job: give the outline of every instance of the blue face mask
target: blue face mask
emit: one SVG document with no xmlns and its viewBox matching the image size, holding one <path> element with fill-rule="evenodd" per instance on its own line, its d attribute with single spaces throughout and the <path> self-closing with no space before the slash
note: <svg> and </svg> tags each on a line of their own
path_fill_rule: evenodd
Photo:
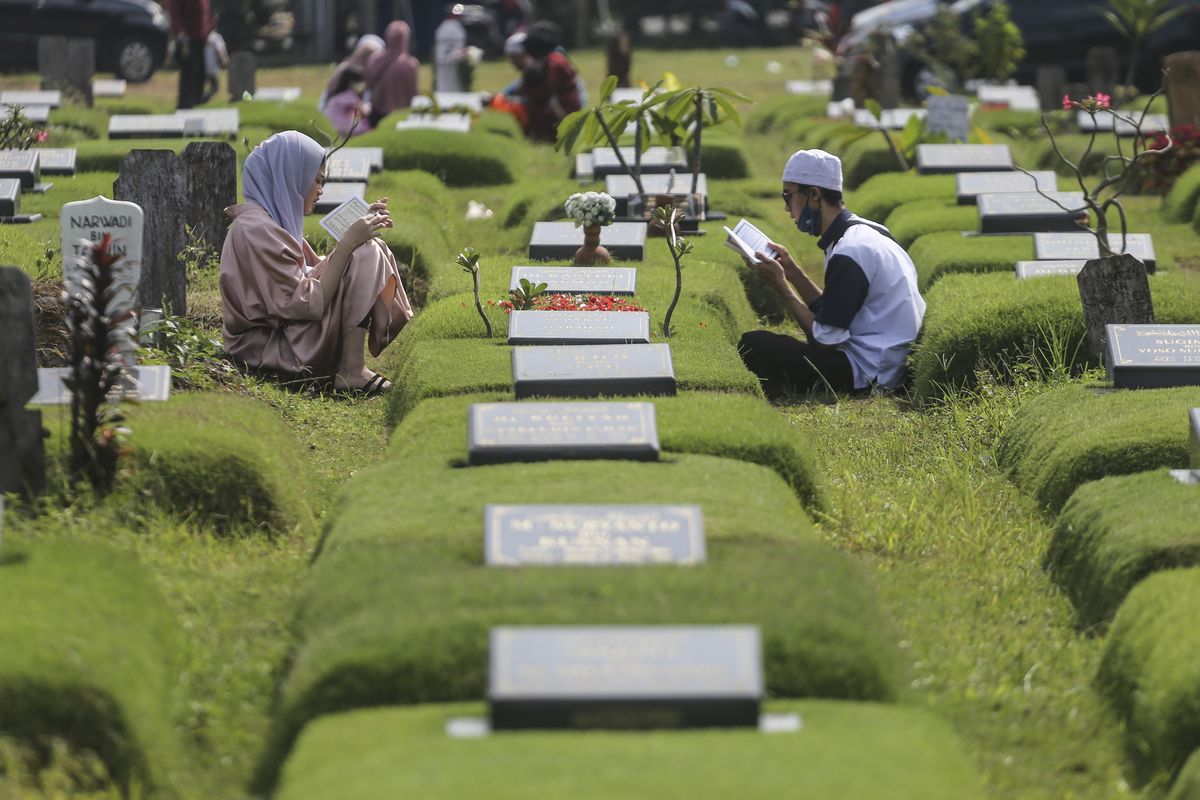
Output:
<svg viewBox="0 0 1200 800">
<path fill-rule="evenodd" d="M 795 225 L 799 231 L 814 237 L 819 236 L 820 230 L 821 216 L 819 206 L 816 208 L 812 208 L 806 204 L 795 221 Z"/>
</svg>

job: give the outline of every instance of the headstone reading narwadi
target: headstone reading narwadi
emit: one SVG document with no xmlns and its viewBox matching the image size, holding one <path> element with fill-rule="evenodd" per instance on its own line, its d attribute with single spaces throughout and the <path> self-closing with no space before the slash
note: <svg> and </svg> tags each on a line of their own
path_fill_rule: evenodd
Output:
<svg viewBox="0 0 1200 800">
<path fill-rule="evenodd" d="M 571 260 L 584 242 L 584 230 L 569 221 L 556 221 L 552 222 L 538 221 L 534 225 L 529 248 L 529 258 L 536 260 Z M 601 244 L 608 249 L 612 257 L 617 259 L 639 261 L 643 259 L 648 226 L 643 222 L 615 222 L 602 228 L 600 238 Z"/>
<path fill-rule="evenodd" d="M 970 99 L 964 96 L 950 95 L 933 95 L 927 100 L 926 130 L 932 133 L 944 133 L 949 142 L 967 142 L 970 129 Z"/>
<path fill-rule="evenodd" d="M 174 152 L 162 150 L 134 150 L 121 161 L 118 176 L 113 188 L 115 198 L 135 203 L 144 210 L 142 265 L 138 291 L 139 306 L 145 308 L 165 308 L 176 316 L 186 312 L 186 267 L 177 257 L 187 244 L 185 224 L 188 220 L 186 208 L 188 177 L 184 163 Z"/>
<path fill-rule="evenodd" d="M 1034 235 L 1035 260 L 1092 260 L 1100 257 L 1100 247 L 1095 235 L 1090 232 L 1077 232 L 1073 233 L 1038 233 Z M 1118 233 L 1109 233 L 1107 238 L 1112 252 L 1127 253 L 1132 255 L 1144 264 L 1148 272 L 1153 273 L 1156 269 L 1156 257 L 1151 234 L 1128 234 L 1123 237 Z"/>
<path fill-rule="evenodd" d="M 619 459 L 653 461 L 658 459 L 660 450 L 654 404 L 647 402 L 571 402 L 553 403 L 508 402 L 472 404 L 469 411 L 468 430 L 468 461 L 473 465 L 564 459 Z"/>
<path fill-rule="evenodd" d="M 552 267 L 514 266 L 511 272 L 510 291 L 520 288 L 520 281 L 524 279 L 535 285 L 543 283 L 547 284 L 546 292 L 564 294 L 578 293 L 585 294 L 632 295 L 636 290 L 636 269 L 624 267 Z"/>
<path fill-rule="evenodd" d="M 650 328 L 649 313 L 641 311 L 526 311 L 516 310 L 509 315 L 508 340 L 509 345 L 556 345 L 579 344 L 604 345 L 649 343 Z"/>
<path fill-rule="evenodd" d="M 485 510 L 485 562 L 490 566 L 556 566 L 575 565 L 694 564 L 706 561 L 702 511 L 698 506 L 644 505 L 488 505 Z"/>
<path fill-rule="evenodd" d="M 633 344 L 553 346 L 549 347 L 517 347 L 512 350 L 512 362 L 515 396 L 519 399 L 537 396 L 554 397 L 587 397 L 628 395 L 674 396 L 677 390 L 669 344 L 654 344 Z"/>
<path fill-rule="evenodd" d="M 76 174 L 76 162 L 77 152 L 75 148 L 41 148 L 37 150 L 39 157 L 39 167 L 43 175 L 61 175 L 70 176 Z"/>
<path fill-rule="evenodd" d="M 1086 219 L 1086 207 L 1082 192 L 1055 192 L 1044 195 L 1034 192 L 979 194 L 976 202 L 979 212 L 981 233 L 1029 233 L 1047 231 L 1078 231 L 1080 226 L 1077 221 L 1081 215 Z"/>
<path fill-rule="evenodd" d="M 1107 326 L 1112 324 L 1127 325 L 1152 324 L 1156 322 L 1145 265 L 1131 255 L 1125 255 L 1089 260 L 1077 276 L 1089 351 L 1097 359 L 1105 358 L 1107 350 Z"/>
<path fill-rule="evenodd" d="M 1041 277 L 1066 276 L 1077 276 L 1086 264 L 1086 260 L 1046 260 L 1044 261 L 1021 261 L 1016 264 L 1015 271 L 1017 279 L 1025 279 Z"/>
<path fill-rule="evenodd" d="M 237 156 L 232 146 L 225 142 L 202 141 L 189 143 L 180 155 L 187 174 L 186 225 L 192 235 L 208 252 L 208 260 L 215 264 L 221 254 L 229 222 L 223 210 L 237 202 Z"/>
<path fill-rule="evenodd" d="M 1166 55 L 1163 60 L 1170 121 L 1172 127 L 1190 124 L 1200 125 L 1200 51 L 1194 50 Z"/>
<path fill-rule="evenodd" d="M 110 252 L 122 256 L 115 266 L 124 274 L 121 284 L 139 287 L 142 263 L 144 216 L 142 209 L 135 203 L 113 200 L 99 196 L 90 200 L 67 203 L 62 207 L 60 215 L 60 240 L 65 284 L 70 291 L 80 280 L 79 261 L 89 257 L 90 248 L 100 243 L 106 234 L 111 237 Z M 137 297 L 129 296 L 118 301 L 118 306 L 133 312 L 139 307 Z"/>
<path fill-rule="evenodd" d="M 231 54 L 228 69 L 228 86 L 229 98 L 231 102 L 237 102 L 242 100 L 245 94 L 249 94 L 252 98 L 256 93 L 256 78 L 257 60 L 254 52 L 243 51 Z"/>
<path fill-rule="evenodd" d="M 39 150 L 17 150 L 0 150 L 0 178 L 6 178 L 17 179 L 20 183 L 22 191 L 33 191 L 40 181 Z"/>
<path fill-rule="evenodd" d="M 1107 328 L 1107 370 L 1115 388 L 1161 388 L 1181 386 L 1200 386 L 1200 325 L 1160 325 L 1154 324 L 1132 325 L 1109 324 Z"/>
<path fill-rule="evenodd" d="M 956 174 L 956 185 L 957 201 L 959 205 L 974 205 L 978 195 L 994 193 L 1015 192 L 1035 192 L 1039 189 L 1045 192 L 1057 192 L 1057 174 L 1052 171 L 1039 171 L 1027 173 L 1015 170 L 991 172 L 965 172 Z"/>
<path fill-rule="evenodd" d="M 540 626 L 493 628 L 491 635 L 488 697 L 491 729 L 643 729 L 757 726 L 764 689 L 760 632 L 754 626 Z"/>
<path fill-rule="evenodd" d="M 918 172 L 922 174 L 937 174 L 967 172 L 1005 171 L 1014 169 L 1011 153 L 1008 145 L 960 144 L 919 144 L 917 148 L 916 160 Z"/>
<path fill-rule="evenodd" d="M 37 390 L 36 347 L 32 284 L 30 278 L 18 267 L 0 267 L 0 359 L 0 495 L 11 492 L 30 497 L 42 493 L 45 483 L 45 463 L 41 411 L 24 409 Z"/>
</svg>

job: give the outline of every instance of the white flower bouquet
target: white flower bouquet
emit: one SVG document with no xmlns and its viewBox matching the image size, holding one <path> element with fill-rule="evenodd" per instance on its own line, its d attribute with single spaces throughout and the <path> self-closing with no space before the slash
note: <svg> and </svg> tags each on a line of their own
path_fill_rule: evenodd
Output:
<svg viewBox="0 0 1200 800">
<path fill-rule="evenodd" d="M 614 222 L 616 205 L 614 199 L 608 194 L 601 192 L 573 193 L 566 201 L 564 205 L 567 214 L 574 220 L 576 227 L 594 225 L 606 226 Z"/>
</svg>

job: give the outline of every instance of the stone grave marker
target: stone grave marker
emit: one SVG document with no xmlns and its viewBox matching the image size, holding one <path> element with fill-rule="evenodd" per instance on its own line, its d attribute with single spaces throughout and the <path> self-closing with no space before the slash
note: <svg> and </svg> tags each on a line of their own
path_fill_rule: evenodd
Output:
<svg viewBox="0 0 1200 800">
<path fill-rule="evenodd" d="M 325 214 L 333 210 L 352 196 L 361 199 L 365 199 L 365 183 L 342 182 L 340 183 L 329 183 L 325 185 L 323 191 L 314 208 L 314 213 Z"/>
<path fill-rule="evenodd" d="M 854 112 L 853 117 L 855 124 L 876 129 L 895 130 L 902 130 L 913 116 L 922 117 L 926 116 L 926 110 L 917 108 L 891 108 L 883 110 L 878 121 L 868 109 L 858 109 Z"/>
<path fill-rule="evenodd" d="M 619 459 L 653 461 L 658 459 L 660 450 L 654 403 L 643 402 L 502 402 L 471 404 L 468 420 L 468 461 L 473 465 L 564 459 Z"/>
<path fill-rule="evenodd" d="M 237 203 L 237 156 L 232 146 L 225 142 L 202 141 L 189 143 L 179 155 L 187 173 L 187 194 L 185 202 L 186 227 L 190 227 L 192 236 L 197 237 L 209 253 L 209 263 L 215 265 L 219 260 L 229 223 L 223 209 Z M 204 268 L 207 263 L 201 263 L 199 268 Z"/>
<path fill-rule="evenodd" d="M 491 632 L 488 699 L 491 729 L 543 729 L 757 727 L 764 688 L 760 632 L 756 626 L 578 626 L 496 627 Z"/>
<path fill-rule="evenodd" d="M 957 201 L 959 205 L 974 205 L 978 195 L 994 193 L 1033 192 L 1040 190 L 1052 193 L 1057 192 L 1057 174 L 1050 170 L 1027 173 L 1015 170 L 991 172 L 965 172 L 956 174 L 956 185 Z"/>
<path fill-rule="evenodd" d="M 610 102 L 614 104 L 627 101 L 634 103 L 635 105 L 640 104 L 645 96 L 645 90 L 635 87 L 619 87 L 614 89 L 610 98 Z"/>
<path fill-rule="evenodd" d="M 383 151 L 383 147 L 343 147 L 337 153 L 338 156 L 347 159 L 351 159 L 362 158 L 367 160 L 370 166 L 371 172 L 376 173 L 381 172 L 384 166 Z"/>
<path fill-rule="evenodd" d="M 169 365 L 131 366 L 123 369 L 121 378 L 113 388 L 110 396 L 115 399 L 161 402 L 169 399 L 171 385 Z M 70 368 L 37 368 L 38 386 L 37 393 L 29 402 L 33 405 L 62 405 L 71 403 L 70 392 L 64 383 Z"/>
<path fill-rule="evenodd" d="M 1064 94 L 1064 87 L 1066 83 L 1066 72 L 1062 66 L 1056 64 L 1040 65 L 1036 73 L 1036 89 L 1041 110 L 1047 111 L 1061 109 L 1061 99 Z"/>
<path fill-rule="evenodd" d="M 65 91 L 74 95 L 87 105 L 92 105 L 92 82 L 95 71 L 95 40 L 91 38 L 69 38 L 61 36 L 41 36 L 38 40 L 38 60 L 41 77 L 41 89 Z"/>
<path fill-rule="evenodd" d="M 34 191 L 40 182 L 40 175 L 39 150 L 0 150 L 0 178 L 6 178 L 17 179 L 20 183 L 22 191 Z"/>
<path fill-rule="evenodd" d="M 20 181 L 16 179 L 0 178 L 0 222 L 11 223 L 28 223 L 35 222 L 41 219 L 42 214 L 25 215 L 21 214 L 20 205 L 21 188 Z"/>
<path fill-rule="evenodd" d="M 1013 111 L 1041 111 L 1041 105 L 1037 91 L 1034 87 L 1021 85 L 982 85 L 977 88 L 976 95 L 981 103 L 991 105 L 1002 105 Z"/>
<path fill-rule="evenodd" d="M 331 182 L 353 182 L 366 183 L 369 179 L 371 172 L 370 162 L 365 158 L 355 158 L 345 157 L 339 152 L 328 159 L 326 163 L 326 181 Z"/>
<path fill-rule="evenodd" d="M 448 113 L 434 115 L 430 114 L 414 113 L 396 123 L 396 128 L 400 130 L 423 129 L 431 129 L 461 133 L 470 133 L 473 118 L 468 114 Z"/>
<path fill-rule="evenodd" d="M 0 102 L 7 105 L 34 106 L 46 106 L 52 109 L 59 108 L 62 104 L 62 92 L 58 90 L 25 91 L 21 90 L 6 90 L 0 92 Z"/>
<path fill-rule="evenodd" d="M 625 344 L 648 344 L 650 333 L 649 313 L 641 311 L 525 311 L 516 310 L 509 315 L 508 340 L 509 345 L 555 345 L 578 344 L 606 345 Z"/>
<path fill-rule="evenodd" d="M 294 102 L 300 99 L 302 93 L 300 87 L 262 87 L 253 93 L 253 97 L 255 101 L 277 102 L 286 103 Z"/>
<path fill-rule="evenodd" d="M 922 174 L 943 174 L 948 173 L 1006 171 L 1014 169 L 1011 153 L 1008 145 L 960 144 L 919 144 L 917 148 L 916 160 L 918 172 Z"/>
<path fill-rule="evenodd" d="M 981 233 L 1024 233 L 1080 230 L 1076 221 L 1081 214 L 1086 214 L 1085 202 L 1082 192 L 1055 192 L 1044 195 L 1034 192 L 1012 192 L 1008 193 L 981 194 L 977 198 Z"/>
<path fill-rule="evenodd" d="M 964 96 L 952 95 L 933 95 L 927 100 L 926 130 L 934 134 L 941 133 L 945 134 L 949 142 L 967 142 L 970 130 L 970 99 Z"/>
<path fill-rule="evenodd" d="M 1017 279 L 1024 279 L 1055 276 L 1077 276 L 1086 264 L 1086 260 L 1043 260 L 1039 261 L 1019 261 L 1016 265 L 1015 271 Z"/>
<path fill-rule="evenodd" d="M 833 90 L 833 85 L 831 80 L 791 80 L 786 83 L 786 93 L 794 95 L 831 95 Z"/>
<path fill-rule="evenodd" d="M 253 98 L 256 94 L 256 80 L 257 60 L 254 52 L 243 51 L 231 54 L 227 79 L 230 102 L 240 102 L 247 93 Z"/>
<path fill-rule="evenodd" d="M 1200 408 L 1195 408 L 1190 410 L 1191 444 L 1191 464 L 1194 470 L 1200 470 Z"/>
<path fill-rule="evenodd" d="M 120 98 L 125 96 L 127 89 L 127 81 L 122 79 L 93 79 L 92 84 L 93 97 L 112 98 Z"/>
<path fill-rule="evenodd" d="M 1074 232 L 1070 233 L 1038 233 L 1034 235 L 1035 260 L 1092 260 L 1100 257 L 1099 245 L 1095 235 L 1089 232 Z M 1151 234 L 1127 234 L 1124 238 L 1124 252 L 1132 255 L 1144 264 L 1148 272 L 1153 273 L 1156 269 L 1156 257 Z M 1116 252 L 1121 249 L 1122 235 L 1109 233 L 1108 240 L 1111 248 Z"/>
<path fill-rule="evenodd" d="M 185 136 L 220 137 L 232 138 L 237 135 L 240 125 L 240 115 L 238 109 L 234 108 L 224 109 L 189 109 L 177 111 L 175 115 L 183 119 L 183 131 Z"/>
<path fill-rule="evenodd" d="M 573 565 L 694 564 L 706 561 L 702 511 L 699 506 L 645 505 L 488 505 L 485 509 L 485 562 L 490 566 L 552 566 Z"/>
<path fill-rule="evenodd" d="M 1088 49 L 1085 58 L 1085 70 L 1089 93 L 1093 95 L 1102 92 L 1112 95 L 1120 81 L 1119 69 L 1121 60 L 1116 48 L 1107 46 L 1093 46 Z"/>
<path fill-rule="evenodd" d="M 1147 271 L 1143 263 L 1129 254 L 1109 258 L 1089 260 L 1076 278 L 1080 294 L 1089 352 L 1098 359 L 1105 359 L 1107 352 L 1107 326 L 1112 324 L 1125 325 L 1152 324 L 1156 322 Z"/>
<path fill-rule="evenodd" d="M 576 155 L 575 159 L 574 176 L 581 183 L 589 182 L 597 178 L 594 174 L 594 159 L 591 153 L 581 153 Z"/>
<path fill-rule="evenodd" d="M 80 259 L 87 258 L 89 247 L 100 242 L 105 234 L 111 235 L 110 252 L 123 256 L 117 265 L 124 274 L 120 284 L 135 287 L 140 285 L 144 228 L 144 215 L 142 209 L 134 203 L 113 200 L 100 196 L 92 199 L 64 204 L 60 214 L 60 244 L 63 261 L 64 282 L 68 290 L 73 290 L 78 281 Z M 139 299 L 131 294 L 119 299 L 119 306 L 136 312 Z"/>
<path fill-rule="evenodd" d="M 843 119 L 847 117 L 853 117 L 855 112 L 856 107 L 853 98 L 846 97 L 838 100 L 831 100 L 826 106 L 826 116 L 831 119 Z"/>
<path fill-rule="evenodd" d="M 1087 133 L 1096 132 L 1112 132 L 1115 124 L 1115 115 L 1113 111 L 1101 109 L 1093 113 L 1083 110 L 1076 111 L 1076 123 L 1081 132 Z"/>
<path fill-rule="evenodd" d="M 165 308 L 175 315 L 183 315 L 186 310 L 186 268 L 177 258 L 187 243 L 185 224 L 188 220 L 186 203 L 188 182 L 188 172 L 181 158 L 173 152 L 164 150 L 134 150 L 120 162 L 118 177 L 113 189 L 115 199 L 136 203 L 144 212 L 142 266 L 138 287 L 138 303 L 140 308 Z"/>
<path fill-rule="evenodd" d="M 540 222 L 535 222 L 530 242 L 529 257 L 535 260 L 571 260 L 584 242 L 584 231 L 569 221 Z M 600 240 L 602 245 L 607 248 L 613 258 L 625 260 L 639 261 L 643 259 L 648 225 L 643 222 L 615 222 L 602 228 Z"/>
<path fill-rule="evenodd" d="M 1166 89 L 1171 125 L 1200 124 L 1200 50 L 1193 50 L 1168 55 L 1164 57 L 1163 64 L 1166 71 Z"/>
<path fill-rule="evenodd" d="M 0 359 L 0 497 L 9 492 L 30 496 L 41 494 L 45 485 L 45 462 L 41 411 L 26 410 L 25 406 L 37 392 L 36 344 L 32 284 L 30 278 L 18 267 L 0 267 Z"/>
<path fill-rule="evenodd" d="M 674 195 L 681 199 L 689 197 L 692 181 L 691 173 L 672 173 L 658 173 L 643 175 L 641 179 L 646 195 Z M 605 192 L 616 200 L 616 216 L 626 216 L 629 212 L 629 198 L 637 193 L 637 188 L 633 178 L 626 174 L 608 174 L 605 178 Z M 696 192 L 703 198 L 707 198 L 707 176 L 703 173 L 699 173 Z"/>
<path fill-rule="evenodd" d="M 675 396 L 676 382 L 669 344 L 620 344 L 535 347 L 517 347 L 512 350 L 512 366 L 516 399 L 538 396 L 555 397 L 587 397 L 632 395 Z"/>
<path fill-rule="evenodd" d="M 620 295 L 633 295 L 636 289 L 636 269 L 625 267 L 552 267 L 514 266 L 511 272 L 510 291 L 520 287 L 520 280 L 524 278 L 534 284 L 547 283 L 547 293 L 565 293 Z"/>
<path fill-rule="evenodd" d="M 649 148 L 642 154 L 641 167 L 642 174 L 669 173 L 672 169 L 681 174 L 688 169 L 687 155 L 682 147 L 670 147 L 654 146 Z M 592 173 L 597 180 L 612 174 L 623 174 L 625 173 L 612 147 L 598 147 L 592 151 L 593 166 Z M 634 162 L 634 148 L 630 146 L 622 146 L 621 153 L 631 168 Z"/>
<path fill-rule="evenodd" d="M 76 158 L 77 154 L 75 148 L 39 148 L 37 151 L 39 155 L 39 167 L 43 175 L 61 175 L 70 176 L 76 174 Z"/>
<path fill-rule="evenodd" d="M 1120 116 L 1116 118 L 1113 129 L 1117 136 L 1132 137 L 1139 135 L 1139 125 L 1142 136 L 1168 131 L 1170 127 L 1170 122 L 1167 115 L 1159 114 L 1148 114 L 1143 117 L 1139 112 L 1127 118 Z"/>
<path fill-rule="evenodd" d="M 176 115 L 115 114 L 109 117 L 108 132 L 108 139 L 151 138 L 180 138 L 184 137 L 185 119 Z"/>
<path fill-rule="evenodd" d="M 1200 386 L 1200 325 L 1109 324 L 1106 331 L 1107 347 L 1106 367 L 1115 388 L 1160 388 L 1182 386 Z"/>
<path fill-rule="evenodd" d="M 48 123 L 51 109 L 47 106 L 20 106 L 21 112 L 29 121 L 35 124 L 44 126 Z M 0 119 L 5 119 L 10 116 L 12 108 L 18 107 L 0 103 Z"/>
</svg>

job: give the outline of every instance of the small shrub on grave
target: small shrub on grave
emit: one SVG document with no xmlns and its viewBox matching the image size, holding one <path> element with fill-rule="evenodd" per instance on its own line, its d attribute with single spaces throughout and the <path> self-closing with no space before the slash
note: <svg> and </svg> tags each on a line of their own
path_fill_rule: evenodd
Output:
<svg viewBox="0 0 1200 800">
<path fill-rule="evenodd" d="M 474 306 L 484 325 L 485 333 L 489 339 L 494 335 L 491 323 L 484 311 L 481 303 L 479 274 L 480 270 L 479 262 L 481 255 L 472 247 L 468 247 L 456 256 L 455 261 L 462 271 L 470 275 L 472 279 Z"/>
<path fill-rule="evenodd" d="M 384 130 L 386 119 L 379 129 L 355 138 L 355 146 L 378 146 L 384 149 L 384 165 L 387 170 L 421 170 L 437 176 L 445 185 L 453 187 L 485 186 L 511 184 L 514 179 L 510 166 L 513 162 L 513 148 L 519 146 L 496 137 L 473 133 L 462 133 L 428 130 Z"/>
<path fill-rule="evenodd" d="M 978 227 L 978 213 L 975 206 L 959 206 L 954 198 L 919 200 L 903 204 L 897 208 L 886 218 L 885 225 L 902 247 L 909 248 L 920 237 L 932 233 L 947 231 L 956 232 L 969 231 Z"/>
<path fill-rule="evenodd" d="M 1174 145 L 1165 156 L 1148 160 L 1143 173 L 1142 191 L 1166 196 L 1164 203 L 1164 215 L 1171 221 L 1181 222 L 1189 220 L 1200 196 L 1200 125 L 1173 126 L 1169 135 L 1160 132 L 1154 135 L 1148 147 L 1154 150 L 1162 150 Z M 1183 184 L 1177 192 L 1175 186 Z"/>
<path fill-rule="evenodd" d="M 918 175 L 890 172 L 872 176 L 846 197 L 847 206 L 859 216 L 882 223 L 895 210 L 902 205 L 919 200 L 942 200 L 955 197 L 956 185 L 954 175 Z"/>
<path fill-rule="evenodd" d="M 1183 468 L 1188 466 L 1188 410 L 1200 404 L 1200 388 L 1193 387 L 1098 394 L 1083 386 L 1068 386 L 1047 392 L 1026 402 L 1004 432 L 998 451 L 998 461 L 1015 484 L 1046 508 L 1057 511 L 1082 484 L 1108 476 L 1125 475 L 1161 468 Z"/>
</svg>

